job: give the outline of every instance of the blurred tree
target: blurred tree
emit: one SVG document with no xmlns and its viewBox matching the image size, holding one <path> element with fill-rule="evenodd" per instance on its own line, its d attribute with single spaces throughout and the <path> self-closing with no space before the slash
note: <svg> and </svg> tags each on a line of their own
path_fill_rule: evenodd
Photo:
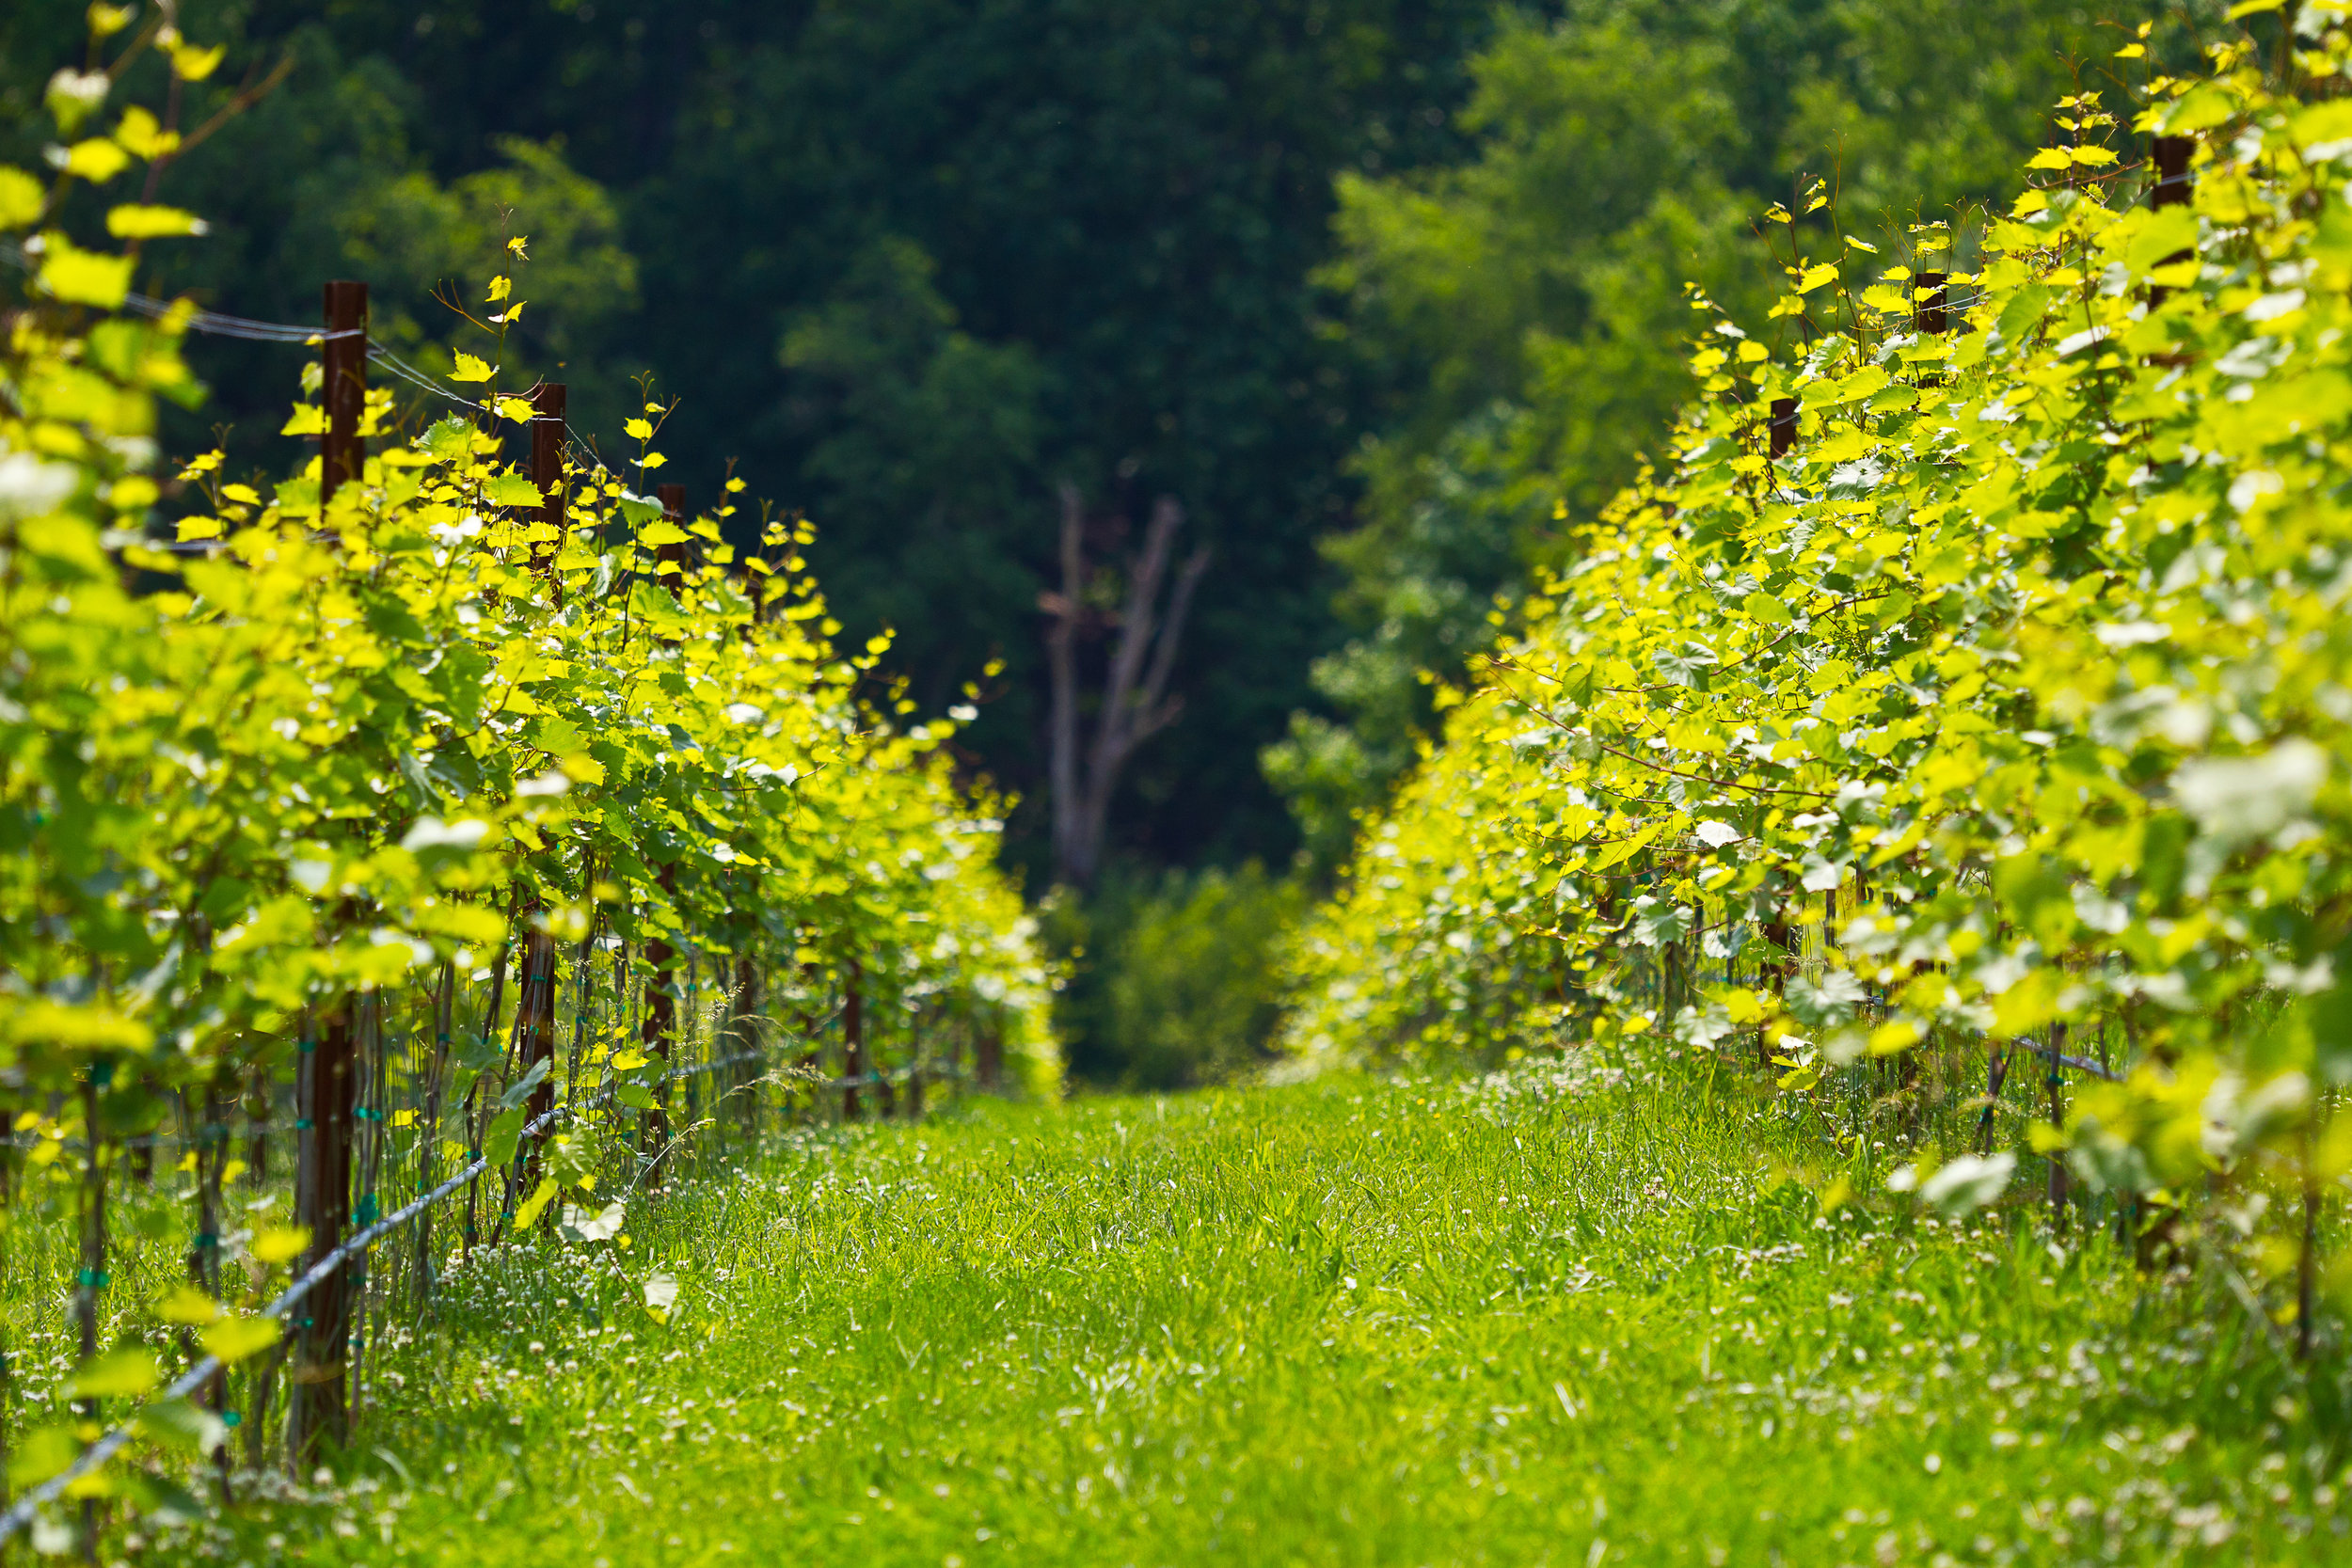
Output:
<svg viewBox="0 0 2352 1568">
<path fill-rule="evenodd" d="M 1305 696 L 1308 660 L 1332 641 L 1328 578 L 1312 540 L 1346 521 L 1350 488 L 1338 467 L 1358 427 L 1344 346 L 1316 335 L 1311 270 L 1328 251 L 1335 170 L 1422 160 L 1453 145 L 1446 118 L 1468 41 L 1486 25 L 1486 1 L 1295 0 L 1243 8 L 1188 0 L 896 0 L 891 5 L 811 5 L 715 57 L 677 123 L 669 174 L 641 189 L 639 234 L 675 237 L 677 252 L 645 251 L 653 341 L 691 333 L 690 316 L 757 321 L 776 298 L 825 301 L 867 291 L 861 260 L 878 233 L 919 251 L 962 340 L 940 336 L 933 353 L 963 354 L 960 341 L 1023 349 L 1034 442 L 982 465 L 946 518 L 880 466 L 810 467 L 802 454 L 922 441 L 856 401 L 832 368 L 803 359 L 782 384 L 744 358 L 709 362 L 680 380 L 730 409 L 731 441 L 790 457 L 803 482 L 792 495 L 820 525 L 813 556 L 853 627 L 890 621 L 920 701 L 937 703 L 991 653 L 1006 658 L 1006 682 L 968 735 L 993 770 L 1026 795 L 1030 840 L 1043 862 L 1047 664 L 1036 589 L 1057 579 L 1056 483 L 1070 480 L 1098 515 L 1142 519 L 1158 495 L 1176 497 L 1213 558 L 1170 680 L 1184 717 L 1136 752 L 1112 812 L 1116 845 L 1159 861 L 1287 853 L 1293 834 L 1254 758 Z M 942 416 L 982 432 L 999 411 L 965 403 Z"/>
<path fill-rule="evenodd" d="M 1281 1014 L 1281 953 L 1305 907 L 1306 892 L 1296 878 L 1269 875 L 1254 861 L 1238 867 L 1146 873 L 1131 866 L 1111 872 L 1083 903 L 1058 890 L 1041 909 L 1045 937 L 1069 969 L 1070 982 L 1057 1001 L 1057 1020 L 1073 1073 L 1083 1081 L 1130 1091 L 1180 1089 L 1248 1077 L 1275 1060 L 1274 1035 Z"/>
<path fill-rule="evenodd" d="M 829 299 L 787 319 L 780 361 L 792 373 L 788 419 L 801 439 L 803 475 L 831 494 L 860 499 L 854 509 L 821 511 L 830 553 L 822 582 L 835 606 L 855 606 L 866 621 L 909 629 L 897 657 L 917 700 L 935 712 L 979 673 L 980 659 L 1006 637 L 1005 606 L 1034 602 L 1040 584 L 1026 558 L 1003 547 L 1002 526 L 1041 504 L 1033 484 L 1048 421 L 1049 374 L 1025 344 L 983 342 L 964 330 L 935 285 L 936 264 L 910 240 L 884 235 L 865 246 Z"/>
</svg>

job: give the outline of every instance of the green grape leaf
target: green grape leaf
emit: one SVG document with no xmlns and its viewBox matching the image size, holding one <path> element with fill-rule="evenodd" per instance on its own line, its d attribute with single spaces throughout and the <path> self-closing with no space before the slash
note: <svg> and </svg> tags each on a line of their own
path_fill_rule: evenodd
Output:
<svg viewBox="0 0 2352 1568">
<path fill-rule="evenodd" d="M 528 1115 L 525 1107 L 517 1103 L 501 1112 L 489 1124 L 483 1140 L 483 1157 L 493 1170 L 513 1164 Z"/>
<path fill-rule="evenodd" d="M 183 1399 L 161 1402 L 142 1408 L 137 1420 L 141 1433 L 154 1440 L 208 1455 L 226 1443 L 230 1429 L 217 1415 Z"/>
<path fill-rule="evenodd" d="M 550 1175 L 543 1177 L 532 1194 L 517 1210 L 515 1216 L 514 1227 L 517 1233 L 528 1230 L 534 1226 L 559 1190 L 555 1177 Z"/>
<path fill-rule="evenodd" d="M 231 1364 L 246 1359 L 277 1343 L 281 1336 L 281 1327 L 277 1320 L 260 1316 L 223 1319 L 204 1330 L 199 1340 L 208 1352 Z"/>
<path fill-rule="evenodd" d="M 544 499 L 538 487 L 526 477 L 514 474 L 503 474 L 492 478 L 485 487 L 485 499 L 491 505 L 516 507 L 535 507 L 543 504 Z"/>
<path fill-rule="evenodd" d="M 124 1347 L 98 1356 L 75 1371 L 67 1383 L 72 1397 L 100 1399 L 135 1397 L 145 1394 L 156 1386 L 159 1374 L 154 1359 L 147 1352 L 132 1347 Z"/>
</svg>

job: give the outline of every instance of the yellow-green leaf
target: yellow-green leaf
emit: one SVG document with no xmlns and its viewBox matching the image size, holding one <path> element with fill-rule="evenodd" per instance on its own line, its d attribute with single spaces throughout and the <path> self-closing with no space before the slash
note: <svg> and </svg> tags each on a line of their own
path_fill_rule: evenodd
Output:
<svg viewBox="0 0 2352 1568">
<path fill-rule="evenodd" d="M 1884 369 L 1875 366 L 1867 366 L 1842 380 L 1814 386 L 1806 389 L 1803 401 L 1806 407 L 1835 406 L 1866 399 L 1888 385 L 1892 378 Z"/>
<path fill-rule="evenodd" d="M 666 519 L 655 521 L 644 529 L 639 536 L 640 542 L 647 546 L 655 546 L 685 543 L 690 537 L 683 530 Z"/>
<path fill-rule="evenodd" d="M 2236 98 L 2217 84 L 2209 82 L 2199 86 L 2164 110 L 2158 118 L 2159 129 L 2168 134 L 2181 135 L 2207 129 L 2223 123 L 2237 116 L 2240 106 Z"/>
<path fill-rule="evenodd" d="M 163 130 L 154 115 L 142 105 L 133 104 L 125 109 L 114 132 L 115 141 L 135 157 L 151 160 L 176 151 L 182 143 L 177 132 Z"/>
<path fill-rule="evenodd" d="M 543 504 L 544 499 L 538 487 L 527 478 L 515 474 L 503 474 L 491 479 L 485 486 L 485 499 L 491 505 L 503 506 L 534 507 Z"/>
<path fill-rule="evenodd" d="M 450 373 L 451 379 L 460 382 L 476 383 L 488 381 L 493 373 L 492 368 L 481 359 L 463 351 L 456 351 L 453 356 L 453 368 Z"/>
<path fill-rule="evenodd" d="M 82 1444 L 69 1426 L 42 1427 L 12 1442 L 8 1462 L 8 1477 L 12 1485 L 19 1488 L 32 1486 L 55 1477 L 69 1467 L 81 1453 Z"/>
<path fill-rule="evenodd" d="M 21 229 L 37 221 L 45 205 L 45 191 L 41 183 L 24 170 L 10 166 L 0 165 L 0 229 Z"/>
<path fill-rule="evenodd" d="M 63 242 L 53 240 L 39 276 L 45 292 L 62 302 L 88 305 L 107 309 L 119 309 L 127 295 L 134 265 L 133 259 L 80 250 Z"/>
<path fill-rule="evenodd" d="M 1839 268 L 1834 263 L 1820 263 L 1805 268 L 1796 284 L 1796 293 L 1801 295 L 1808 293 L 1836 280 L 1839 275 Z"/>
<path fill-rule="evenodd" d="M 127 1049 L 144 1051 L 152 1039 L 147 1025 L 97 1004 L 77 1006 L 42 999 L 0 1004 L 0 1043 L 15 1046 L 40 1045 L 75 1049 Z"/>
<path fill-rule="evenodd" d="M 2306 107 L 2296 115 L 2291 124 L 2291 139 L 2307 159 L 2318 161 L 2342 155 L 2345 143 L 2352 142 L 2352 99 L 2338 98 Z"/>
<path fill-rule="evenodd" d="M 207 1352 L 230 1364 L 245 1359 L 277 1343 L 281 1336 L 281 1326 L 275 1319 L 254 1316 L 224 1319 L 205 1329 L 199 1338 Z"/>
<path fill-rule="evenodd" d="M 250 1243 L 249 1251 L 257 1260 L 273 1265 L 285 1262 L 298 1256 L 310 1243 L 310 1232 L 308 1227 L 291 1227 L 263 1229 Z"/>
<path fill-rule="evenodd" d="M 70 1393 L 78 1398 L 133 1398 L 146 1393 L 156 1386 L 159 1376 L 155 1361 L 148 1353 L 135 1347 L 124 1347 L 97 1357 L 77 1370 L 69 1381 Z"/>
<path fill-rule="evenodd" d="M 215 45 L 209 48 L 199 48 L 183 41 L 172 46 L 170 51 L 173 72 L 185 81 L 200 81 L 209 77 L 217 68 L 225 55 L 225 45 Z"/>
<path fill-rule="evenodd" d="M 69 173 L 96 184 L 104 184 L 128 166 L 131 155 L 110 138 L 93 137 L 75 144 L 69 153 L 65 166 Z"/>
<path fill-rule="evenodd" d="M 1625 861 L 1658 836 L 1662 827 L 1661 822 L 1653 824 L 1607 847 L 1591 863 L 1595 871 L 1607 869 Z"/>
<path fill-rule="evenodd" d="M 2153 211 L 2145 224 L 2125 247 L 2125 264 L 2133 274 L 2143 275 L 2181 251 L 2194 251 L 2199 236 L 2197 219 L 2187 206 L 2174 205 Z"/>
<path fill-rule="evenodd" d="M 218 1302 L 191 1285 L 181 1283 L 156 1306 L 157 1315 L 165 1322 L 200 1326 L 217 1319 L 223 1311 Z"/>
<path fill-rule="evenodd" d="M 225 1441 L 230 1429 L 218 1416 L 185 1400 L 171 1400 L 142 1408 L 135 1421 L 140 1433 L 159 1442 L 190 1449 L 199 1453 L 212 1453 Z"/>
<path fill-rule="evenodd" d="M 2057 986 L 2051 970 L 2038 967 L 1994 998 L 1994 1027 L 2001 1035 L 2014 1037 L 2038 1027 L 2055 1015 Z"/>
<path fill-rule="evenodd" d="M 117 238 L 140 239 L 204 234 L 208 228 L 201 219 L 184 210 L 165 206 L 131 204 L 111 208 L 107 217 L 107 230 Z"/>
<path fill-rule="evenodd" d="M 543 1177 L 537 1188 L 516 1212 L 514 1224 L 517 1233 L 529 1230 L 536 1222 L 560 1189 L 552 1176 Z"/>
</svg>

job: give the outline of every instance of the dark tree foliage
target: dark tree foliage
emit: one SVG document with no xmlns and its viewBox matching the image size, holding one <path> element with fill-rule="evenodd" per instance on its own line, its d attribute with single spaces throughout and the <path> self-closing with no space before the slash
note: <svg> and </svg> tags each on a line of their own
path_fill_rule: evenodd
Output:
<svg viewBox="0 0 2352 1568">
<path fill-rule="evenodd" d="M 188 31 L 230 44 L 223 88 L 293 55 L 286 84 L 170 174 L 159 197 L 204 212 L 215 232 L 172 249 L 147 287 L 192 290 L 217 309 L 308 321 L 326 276 L 371 279 L 380 333 L 429 363 L 458 325 L 429 294 L 443 278 L 476 293 L 510 227 L 532 238 L 521 352 L 526 368 L 567 380 L 579 427 L 611 430 L 640 398 L 633 375 L 686 400 L 660 443 L 691 493 L 712 496 L 730 458 L 752 490 L 817 521 L 816 564 L 852 633 L 896 628 L 894 664 L 926 709 L 949 704 L 993 655 L 1007 666 L 973 737 L 977 763 L 1042 807 L 1040 588 L 1054 559 L 1056 481 L 1079 484 L 1104 529 L 1094 554 L 1120 560 L 1156 495 L 1177 496 L 1214 555 L 1175 678 L 1184 716 L 1136 756 L 1115 817 L 1125 848 L 1163 861 L 1286 853 L 1292 829 L 1258 773 L 1257 752 L 1308 696 L 1306 668 L 1338 635 L 1315 539 L 1348 521 L 1343 458 L 1363 427 L 1346 345 L 1317 330 L 1312 270 L 1329 252 L 1334 174 L 1406 167 L 1451 152 L 1465 55 L 1491 26 L 1486 0 L 866 0 L 763 4 L 734 0 L 188 0 Z M 283 470 L 302 453 L 270 433 L 299 367 L 278 351 L 207 344 L 197 355 L 216 393 L 183 436 L 224 422 L 243 461 Z M 75 8 L 29 7 L 0 22 L 11 110 L 38 100 L 40 75 L 73 49 Z"/>
</svg>

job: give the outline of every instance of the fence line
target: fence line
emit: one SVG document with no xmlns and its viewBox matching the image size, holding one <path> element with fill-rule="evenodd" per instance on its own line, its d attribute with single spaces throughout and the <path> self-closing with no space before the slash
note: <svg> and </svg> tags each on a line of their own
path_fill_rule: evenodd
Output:
<svg viewBox="0 0 2352 1568">
<path fill-rule="evenodd" d="M 342 1268 L 353 1257 L 415 1219 L 491 1167 L 487 1156 L 477 1156 L 469 1165 L 400 1210 L 353 1233 L 265 1307 L 257 1315 L 275 1322 Z M 98 1469 L 132 1439 L 136 1415 L 96 1440 L 62 1472 L 25 1493 L 0 1519 L 0 1544 L 29 1523 L 38 1512 L 75 1481 Z M 220 1356 L 210 1353 L 140 1409 L 190 1396 L 228 1365 Z M 527 1142 L 564 1117 L 609 1103 L 614 1090 L 609 1085 L 585 1101 L 555 1106 L 523 1127 L 518 1139 Z M 763 1052 L 749 1052 L 672 1071 L 658 1082 L 664 1084 L 766 1058 Z"/>
<path fill-rule="evenodd" d="M 69 1488 L 113 1459 L 135 1436 L 140 1412 L 192 1396 L 230 1365 L 210 1352 L 131 1415 L 92 1443 L 63 1470 L 23 1494 L 0 1517 L 0 1544 L 5 1543 Z M 256 1316 L 277 1322 L 351 1261 L 385 1238 L 407 1226 L 493 1168 L 488 1156 L 477 1152 L 469 1164 L 402 1208 L 356 1230 L 261 1309 Z M 964 1082 L 976 1076 L 959 1063 L 947 1062 L 831 1077 L 789 1075 L 783 1085 L 817 1094 L 924 1080 Z M 557 1105 L 527 1123 L 517 1134 L 517 1153 L 560 1121 L 611 1104 L 618 1085 L 608 1084 L 585 1098 Z M 128 1147 L 139 1142 L 196 1145 L 241 1132 L 284 1130 L 279 1122 L 208 1125 L 194 1134 L 148 1135 L 145 1139 L 111 1140 Z M 656 1081 L 656 1086 L 771 1059 L 769 1050 L 752 1050 L 675 1069 Z M 821 1043 L 806 1035 L 786 1037 L 779 1045 Z M 87 1142 L 65 1139 L 65 1147 L 87 1151 Z M 0 1146 L 23 1146 L 13 1136 Z"/>
<path fill-rule="evenodd" d="M 277 1133 L 295 1130 L 293 1120 L 250 1120 L 205 1123 L 193 1133 L 159 1132 L 104 1140 L 104 1147 L 126 1148 L 198 1148 L 223 1138 Z M 37 1132 L 0 1134 L 0 1149 L 31 1149 L 52 1144 L 69 1152 L 86 1153 L 91 1146 L 82 1138 L 51 1138 Z M 885 1075 L 874 1073 L 852 1078 L 793 1078 L 793 1085 L 816 1091 L 867 1086 Z M 942 1078 L 966 1078 L 972 1075 L 961 1068 L 935 1066 L 892 1069 L 889 1075 L 903 1078 L 913 1071 Z M 839 1007 L 829 1016 L 804 1026 L 805 1033 L 793 1037 L 805 1044 L 818 1044 L 815 1037 L 840 1020 Z M 715 1063 L 680 1070 L 669 1076 L 681 1077 L 724 1064 Z M 762 1058 L 752 1052 L 729 1058 L 728 1063 Z"/>
<path fill-rule="evenodd" d="M 296 1398 L 288 1413 L 288 1442 L 300 1454 L 317 1430 L 338 1429 L 343 1395 L 337 1391 L 330 1408 L 310 1412 L 300 1370 L 330 1370 L 338 1389 L 353 1386 L 368 1342 L 369 1296 L 362 1292 L 348 1323 L 342 1303 L 346 1291 L 369 1291 L 374 1271 L 365 1260 L 370 1247 L 417 1223 L 418 1291 L 429 1290 L 429 1249 L 437 1206 L 476 1183 L 464 1201 L 465 1245 L 475 1243 L 475 1202 L 483 1178 L 505 1171 L 506 1187 L 494 1234 L 503 1233 L 540 1140 L 556 1124 L 612 1103 L 621 1086 L 617 1082 L 553 1105 L 556 1054 L 551 1034 L 541 1053 L 524 1046 L 525 1029 L 553 1031 L 557 1006 L 551 993 L 537 999 L 540 1011 L 532 1011 L 532 961 L 527 958 L 516 983 L 523 991 L 506 1054 L 524 1048 L 531 1073 L 507 1085 L 510 1098 L 518 1085 L 538 1086 L 525 1105 L 535 1111 L 517 1132 L 515 1157 L 495 1166 L 479 1146 L 496 1106 L 484 1106 L 480 1127 L 470 1093 L 462 1111 L 455 1148 L 469 1157 L 460 1168 L 389 1215 L 376 1219 L 376 1187 L 408 1187 L 405 1169 L 395 1179 L 392 1168 L 415 1161 L 416 1189 L 424 1189 L 446 1147 L 438 1111 L 428 1111 L 414 1144 L 394 1148 L 385 1101 L 395 1049 L 413 1053 L 405 1074 L 414 1088 L 425 1036 L 410 1035 L 395 1047 L 375 1006 L 354 1006 L 314 1041 L 307 1012 L 295 1075 L 296 1103 L 292 1120 L 223 1117 L 208 1096 L 201 1120 L 182 1110 L 190 1132 L 152 1131 L 124 1139 L 93 1138 L 94 1124 L 78 1139 L 0 1132 L 0 1150 L 43 1147 L 75 1151 L 87 1161 L 103 1203 L 102 1154 L 110 1144 L 136 1153 L 134 1170 L 152 1170 L 151 1151 L 158 1147 L 196 1148 L 202 1208 L 190 1277 L 204 1286 L 197 1257 L 205 1256 L 216 1272 L 219 1244 L 210 1205 L 216 1203 L 226 1153 L 217 1153 L 208 1173 L 203 1163 L 206 1150 L 222 1150 L 232 1138 L 253 1138 L 255 1170 L 262 1164 L 262 1136 L 290 1131 L 297 1133 L 294 1163 L 297 1212 L 311 1228 L 310 1247 L 326 1248 L 257 1316 L 280 1324 L 306 1299 L 313 1304 L 298 1328 L 281 1333 L 276 1350 L 254 1378 L 253 1442 L 258 1454 L 277 1370 L 290 1354 L 296 1370 Z M 330 328 L 256 321 L 130 293 L 122 306 L 131 314 L 173 323 L 192 332 L 246 341 L 302 347 L 321 353 L 327 379 L 322 402 L 327 426 L 321 442 L 320 499 L 324 502 L 338 481 L 360 478 L 366 445 L 358 433 L 368 363 L 379 364 L 394 379 L 469 412 L 498 412 L 491 401 L 469 398 L 415 366 L 367 334 L 365 285 L 331 282 L 326 289 Z M 860 1088 L 880 1088 L 887 1115 L 893 1085 L 906 1085 L 908 1112 L 920 1116 L 924 1083 L 997 1082 L 990 1034 L 974 1036 L 980 1071 L 974 1075 L 955 1060 L 953 1043 L 946 1061 L 887 1069 L 853 1046 L 838 1077 L 821 1077 L 807 1065 L 753 1078 L 748 1127 L 756 1139 L 760 1119 L 758 1084 L 774 1085 L 784 1095 L 807 1090 L 811 1114 L 823 1116 L 823 1096 L 838 1092 L 841 1117 L 855 1120 Z M 30 1489 L 0 1515 L 0 1544 L 24 1528 L 73 1486 L 119 1454 L 156 1408 L 189 1397 L 222 1378 L 231 1362 L 208 1353 L 76 1455 L 65 1469 Z M 568 471 L 603 473 L 605 467 L 563 417 L 563 387 L 548 382 L 536 388 L 534 415 L 527 426 L 536 439 L 528 472 L 543 498 L 542 505 L 504 508 L 512 515 L 564 524 Z M 858 1009 L 858 985 L 853 978 L 839 1012 L 818 1020 L 800 1018 L 798 1030 L 767 1037 L 766 1046 L 663 1072 L 644 1086 L 657 1087 L 755 1063 L 767 1063 L 799 1044 L 822 1050 L 821 1033 Z M 106 540 L 180 553 L 209 554 L 223 547 L 219 541 L 149 540 L 120 533 Z M 491 985 L 483 1044 L 506 1027 L 499 1022 L 510 938 Z M 449 1060 L 449 997 L 443 996 L 432 1078 L 437 1107 L 439 1077 Z M 103 1285 L 103 1264 L 84 1268 L 81 1309 L 95 1323 L 95 1291 Z M 665 514 L 682 522 L 683 493 L 675 485 L 659 486 Z M 676 1139 L 670 1139 L 648 1162 L 641 1149 L 636 1155 L 639 1179 L 657 1169 Z M 246 1110 L 267 1115 L 273 1081 L 265 1074 L 261 1081 L 262 1101 L 246 1101 Z M 232 1425 L 238 1418 L 222 1381 L 214 1401 Z M 26 269 L 32 261 L 18 247 L 0 246 L 0 258 Z M 550 946 L 538 985 L 552 987 L 558 958 Z M 581 1006 L 585 1009 L 594 966 L 582 950 Z M 619 1007 L 628 1007 L 629 966 L 624 956 Z M 662 1041 L 692 1049 L 699 1026 Z M 721 1020 L 710 1016 L 710 1049 L 722 1042 Z M 689 1119 L 701 1117 L 696 1091 L 687 1093 Z M 646 1119 L 666 1132 L 666 1111 L 655 1111 Z M 723 1086 L 714 1092 L 714 1104 L 723 1105 L 730 1093 Z M 577 1028 L 570 1062 L 577 1071 L 580 1048 Z M 206 1289 L 215 1299 L 223 1293 L 215 1277 Z M 337 1234 L 355 1220 L 358 1227 L 346 1236 Z"/>
<path fill-rule="evenodd" d="M 362 328 L 333 330 L 324 327 L 268 322 L 199 309 L 185 317 L 184 329 L 197 333 L 248 341 L 298 346 L 317 346 L 356 336 L 367 339 L 367 357 L 416 388 L 471 411 L 493 411 L 490 402 L 468 398 L 409 363 Z M 125 293 L 123 307 L 132 313 L 159 321 L 174 312 L 175 303 L 131 290 Z M 569 455 L 576 467 L 592 468 L 599 462 L 567 421 L 564 430 Z M 20 246 L 0 247 L 0 257 L 20 269 L 31 270 L 32 264 Z M 198 552 L 218 546 L 198 545 Z"/>
</svg>

